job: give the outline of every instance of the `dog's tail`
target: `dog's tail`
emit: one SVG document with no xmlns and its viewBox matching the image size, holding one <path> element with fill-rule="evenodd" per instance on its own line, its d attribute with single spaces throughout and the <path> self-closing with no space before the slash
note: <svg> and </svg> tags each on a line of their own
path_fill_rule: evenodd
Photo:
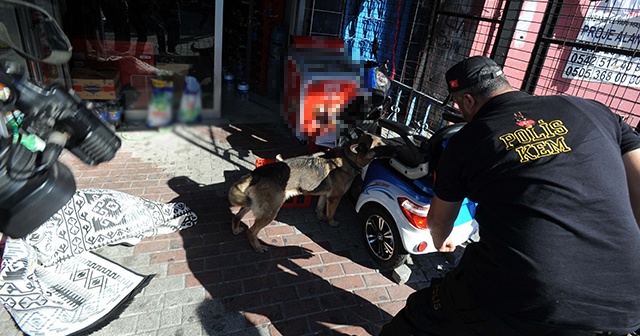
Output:
<svg viewBox="0 0 640 336">
<path fill-rule="evenodd" d="M 251 199 L 247 196 L 245 192 L 252 180 L 251 174 L 247 174 L 238 181 L 233 184 L 229 191 L 228 197 L 231 204 L 235 206 L 248 207 L 252 204 Z"/>
</svg>

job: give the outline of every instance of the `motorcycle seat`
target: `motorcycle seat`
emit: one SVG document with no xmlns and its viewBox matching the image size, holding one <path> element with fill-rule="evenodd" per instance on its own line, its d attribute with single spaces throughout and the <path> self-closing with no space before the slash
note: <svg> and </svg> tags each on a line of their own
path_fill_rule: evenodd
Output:
<svg viewBox="0 0 640 336">
<path fill-rule="evenodd" d="M 429 142 L 427 138 L 418 134 L 414 129 L 396 121 L 384 119 L 379 119 L 378 122 L 379 126 L 395 133 L 395 136 L 388 140 L 394 141 L 397 145 L 402 146 L 395 158 L 407 166 L 411 167 L 415 167 L 428 161 L 428 144 Z"/>
<path fill-rule="evenodd" d="M 458 123 L 444 127 L 435 132 L 429 139 L 419 135 L 411 128 L 403 124 L 394 121 L 379 119 L 379 125 L 397 134 L 399 136 L 386 140 L 400 146 L 398 153 L 390 161 L 391 166 L 406 177 L 413 179 L 421 178 L 434 172 L 447 140 L 462 128 L 465 123 Z"/>
</svg>

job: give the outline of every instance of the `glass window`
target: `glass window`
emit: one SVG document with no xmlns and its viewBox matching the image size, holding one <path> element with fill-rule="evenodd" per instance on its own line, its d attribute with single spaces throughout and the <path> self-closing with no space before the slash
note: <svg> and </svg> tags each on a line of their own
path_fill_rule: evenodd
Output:
<svg viewBox="0 0 640 336">
<path fill-rule="evenodd" d="M 184 93 L 190 93 L 199 90 L 202 108 L 211 108 L 213 104 L 213 42 L 214 1 L 186 0 L 62 0 L 60 6 L 61 15 L 65 32 L 72 43 L 74 52 L 70 64 L 73 87 L 82 98 L 108 104 L 115 99 L 125 109 L 123 118 L 129 122 L 146 121 L 149 113 L 169 112 L 168 117 L 175 119 Z M 154 126 L 161 126 L 167 120 L 159 120 Z M 96 85 L 96 80 L 106 80 Z"/>
</svg>

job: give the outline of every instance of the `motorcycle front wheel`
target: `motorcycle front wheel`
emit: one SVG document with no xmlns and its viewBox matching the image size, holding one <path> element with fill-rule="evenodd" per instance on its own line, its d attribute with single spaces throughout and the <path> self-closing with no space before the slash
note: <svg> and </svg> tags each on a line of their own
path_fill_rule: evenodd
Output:
<svg viewBox="0 0 640 336">
<path fill-rule="evenodd" d="M 386 269 L 394 269 L 400 266 L 406 262 L 408 255 L 402 243 L 398 229 L 395 221 L 389 212 L 380 205 L 372 204 L 368 204 L 361 210 L 361 225 L 363 229 L 363 234 L 368 252 L 377 264 Z"/>
</svg>

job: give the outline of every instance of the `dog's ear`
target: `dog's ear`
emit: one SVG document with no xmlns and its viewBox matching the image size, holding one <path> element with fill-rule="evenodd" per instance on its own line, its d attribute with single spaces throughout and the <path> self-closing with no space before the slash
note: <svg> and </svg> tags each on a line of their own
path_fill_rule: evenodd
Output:
<svg viewBox="0 0 640 336">
<path fill-rule="evenodd" d="M 350 149 L 351 151 L 356 154 L 361 154 L 365 153 L 368 149 L 366 145 L 362 143 L 351 144 Z"/>
</svg>

